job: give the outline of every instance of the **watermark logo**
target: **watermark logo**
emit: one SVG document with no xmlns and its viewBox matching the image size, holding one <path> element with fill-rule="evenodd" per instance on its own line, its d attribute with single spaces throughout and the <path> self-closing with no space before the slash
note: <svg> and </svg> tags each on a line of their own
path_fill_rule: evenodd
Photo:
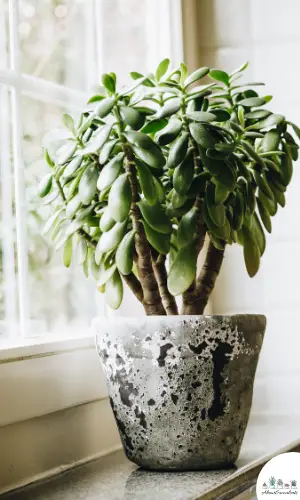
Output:
<svg viewBox="0 0 300 500">
<path fill-rule="evenodd" d="M 279 455 L 270 460 L 262 469 L 258 477 L 256 491 L 258 500 L 263 498 L 265 499 L 273 495 L 281 496 L 280 495 L 295 496 L 299 495 L 299 500 L 300 500 L 300 453 L 296 453 L 292 452 Z"/>
</svg>

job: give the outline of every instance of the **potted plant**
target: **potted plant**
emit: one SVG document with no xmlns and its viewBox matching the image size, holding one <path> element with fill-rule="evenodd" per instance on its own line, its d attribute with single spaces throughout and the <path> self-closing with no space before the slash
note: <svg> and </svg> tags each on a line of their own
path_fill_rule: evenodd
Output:
<svg viewBox="0 0 300 500">
<path fill-rule="evenodd" d="M 293 134 L 300 137 L 300 130 L 284 117 L 265 108 L 271 97 L 258 95 L 255 84 L 239 83 L 246 64 L 231 74 L 216 69 L 200 68 L 189 75 L 185 65 L 170 71 L 167 58 L 160 63 L 154 75 L 131 74 L 133 81 L 129 87 L 117 90 L 115 73 L 103 74 L 103 92 L 92 97 L 76 124 L 70 115 L 62 115 L 67 131 L 62 137 L 55 131 L 45 141 L 45 156 L 51 171 L 41 182 L 39 194 L 53 204 L 53 213 L 46 224 L 45 232 L 51 234 L 57 248 L 63 247 L 63 259 L 66 266 L 70 265 L 75 244 L 85 274 L 91 273 L 95 278 L 100 292 L 105 292 L 108 305 L 116 310 L 122 302 L 124 283 L 144 306 L 146 318 L 96 319 L 97 345 L 107 379 L 112 406 L 126 453 L 130 459 L 145 467 L 156 469 L 191 469 L 224 467 L 232 464 L 237 458 L 249 416 L 254 378 L 266 322 L 263 315 L 207 316 L 203 313 L 220 271 L 226 246 L 238 243 L 243 247 L 246 268 L 252 278 L 257 272 L 265 247 L 265 230 L 271 233 L 271 218 L 285 202 L 285 193 L 292 176 L 293 162 L 298 156 L 298 147 Z M 203 267 L 198 269 L 197 260 L 201 252 L 205 254 Z"/>
</svg>

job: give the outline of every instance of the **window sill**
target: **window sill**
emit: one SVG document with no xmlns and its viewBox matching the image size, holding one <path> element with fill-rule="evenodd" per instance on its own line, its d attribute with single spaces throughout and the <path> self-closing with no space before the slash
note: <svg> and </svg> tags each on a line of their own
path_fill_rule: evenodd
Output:
<svg viewBox="0 0 300 500">
<path fill-rule="evenodd" d="M 22 340 L 23 345 L 16 344 L 0 350 L 0 400 L 2 401 L 0 417 L 0 427 L 40 416 L 107 397 L 106 386 L 100 363 L 94 344 L 94 340 L 92 336 L 77 338 L 69 338 L 58 340 L 52 338 L 30 339 Z"/>
</svg>

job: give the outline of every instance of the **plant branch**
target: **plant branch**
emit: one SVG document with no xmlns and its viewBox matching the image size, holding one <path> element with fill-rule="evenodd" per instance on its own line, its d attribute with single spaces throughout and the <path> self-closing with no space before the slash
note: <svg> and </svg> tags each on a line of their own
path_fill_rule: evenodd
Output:
<svg viewBox="0 0 300 500">
<path fill-rule="evenodd" d="M 153 268 L 158 285 L 163 305 L 166 311 L 167 315 L 178 315 L 178 308 L 174 296 L 169 292 L 167 284 L 167 274 L 165 262 L 166 262 L 166 256 L 161 254 L 160 254 L 153 249 L 151 250 L 152 256 L 152 262 Z"/>
<path fill-rule="evenodd" d="M 125 275 L 121 274 L 123 279 L 127 285 L 131 290 L 137 299 L 142 303 L 143 303 L 143 290 L 140 282 L 134 273 L 129 273 L 131 274 Z"/>
<path fill-rule="evenodd" d="M 149 246 L 141 219 L 141 215 L 137 203 L 139 200 L 138 187 L 135 163 L 132 151 L 129 145 L 124 142 L 123 147 L 126 159 L 125 168 L 127 172 L 132 194 L 131 213 L 132 223 L 135 230 L 135 246 L 137 254 L 137 267 L 141 285 L 143 292 L 143 305 L 147 315 L 165 315 L 166 313 L 165 309 L 164 309 L 158 286 L 152 265 L 150 246 Z"/>
<path fill-rule="evenodd" d="M 189 304 L 189 307 L 185 314 L 203 314 L 213 289 L 221 268 L 224 256 L 224 250 L 217 250 L 210 240 L 205 261 L 199 275 L 196 280 L 196 284 L 193 296 Z"/>
<path fill-rule="evenodd" d="M 197 234 L 196 243 L 196 253 L 198 257 L 204 245 L 206 232 L 206 229 L 203 218 L 203 202 L 198 199 L 194 202 L 199 211 L 196 230 Z M 183 301 L 181 314 L 185 314 L 186 315 L 191 314 L 191 310 L 193 309 L 193 305 L 195 301 L 196 291 L 196 277 L 195 279 L 189 288 L 183 294 Z"/>
</svg>

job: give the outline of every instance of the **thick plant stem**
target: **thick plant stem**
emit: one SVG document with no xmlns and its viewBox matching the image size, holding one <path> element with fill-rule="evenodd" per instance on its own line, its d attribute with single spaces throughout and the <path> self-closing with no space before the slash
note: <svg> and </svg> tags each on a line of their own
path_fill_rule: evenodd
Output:
<svg viewBox="0 0 300 500">
<path fill-rule="evenodd" d="M 184 309 L 182 313 L 192 315 L 200 315 L 204 313 L 204 311 L 214 287 L 221 268 L 224 256 L 224 250 L 219 250 L 215 248 L 211 241 L 210 243 L 207 252 L 206 258 L 200 273 L 196 280 L 196 285 L 193 298 L 190 302 Z"/>
<path fill-rule="evenodd" d="M 122 275 L 123 280 L 124 280 L 127 285 L 131 290 L 137 299 L 142 303 L 143 303 L 143 292 L 142 287 L 138 279 L 134 274 L 135 273 L 131 273 L 127 275 Z"/>
<path fill-rule="evenodd" d="M 206 229 L 203 218 L 203 202 L 197 199 L 195 205 L 199 211 L 197 223 L 197 230 L 196 251 L 198 257 L 204 245 L 206 232 Z M 181 314 L 192 314 L 188 311 L 192 308 L 191 307 L 195 300 L 196 286 L 196 277 L 195 279 L 189 288 L 183 293 L 182 300 L 183 300 Z"/>
<path fill-rule="evenodd" d="M 178 315 L 178 308 L 174 296 L 169 292 L 167 284 L 167 273 L 165 264 L 166 260 L 166 255 L 158 254 L 156 251 L 152 251 L 152 263 L 155 275 L 158 285 L 163 304 L 167 315 Z"/>
<path fill-rule="evenodd" d="M 143 299 L 142 303 L 147 315 L 167 315 L 163 305 L 158 286 L 152 265 L 150 246 L 149 246 L 141 219 L 141 215 L 137 203 L 139 199 L 136 171 L 133 154 L 130 146 L 124 144 L 124 151 L 126 158 L 126 163 L 125 167 L 127 172 L 132 194 L 131 213 L 133 227 L 136 231 L 135 236 L 135 246 L 137 254 L 137 265 L 138 273 L 143 293 Z"/>
</svg>

